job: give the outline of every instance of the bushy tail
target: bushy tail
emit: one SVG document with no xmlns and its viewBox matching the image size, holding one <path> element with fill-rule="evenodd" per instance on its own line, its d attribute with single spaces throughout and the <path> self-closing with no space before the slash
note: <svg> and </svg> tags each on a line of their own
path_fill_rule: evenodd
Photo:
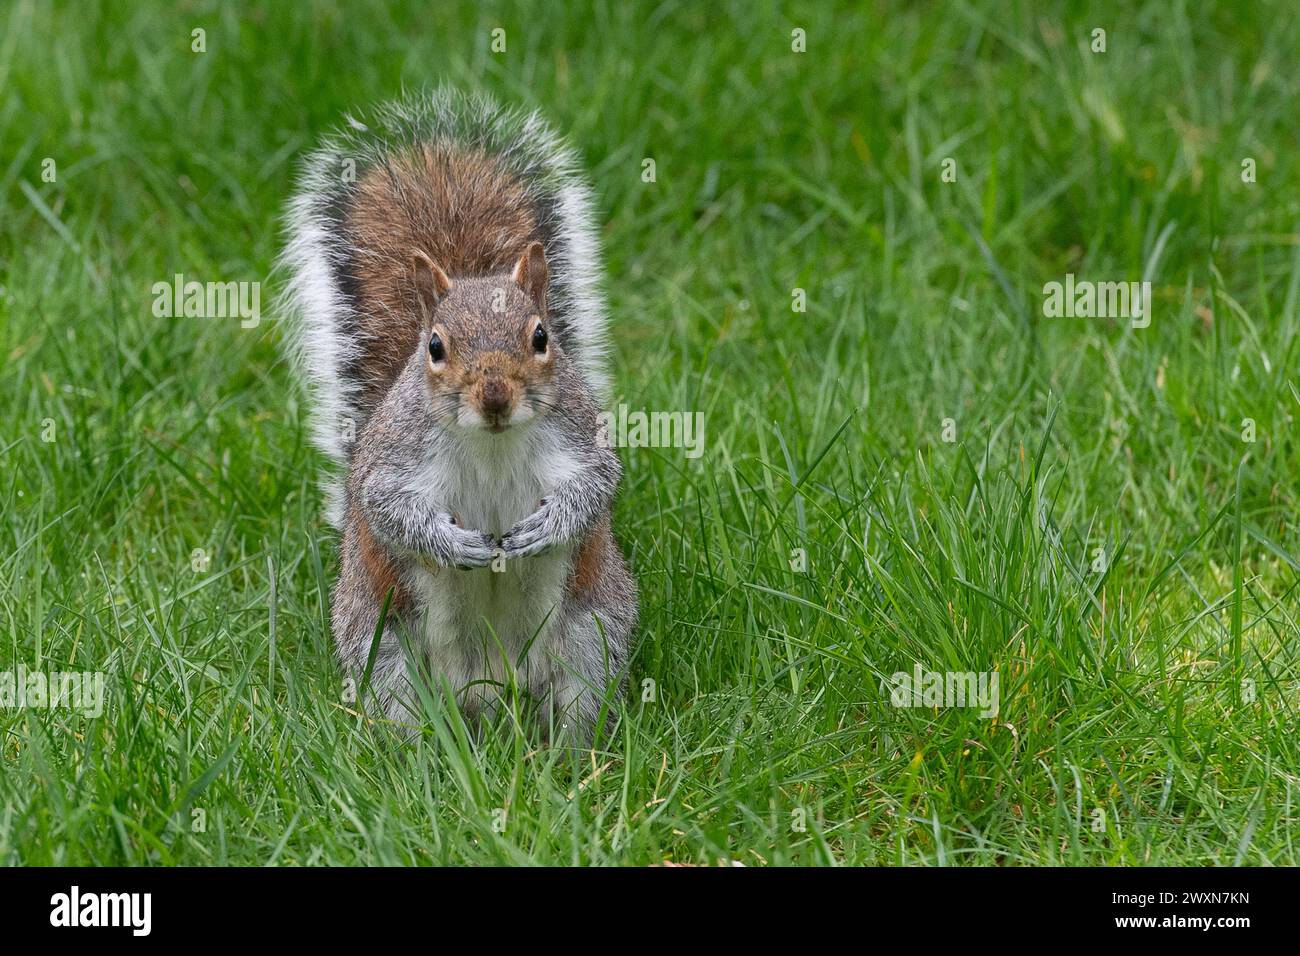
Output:
<svg viewBox="0 0 1300 956">
<path fill-rule="evenodd" d="M 553 330 L 601 403 L 607 398 L 605 305 L 601 284 L 600 252 L 591 195 L 572 149 L 535 113 L 502 108 L 487 97 L 440 89 L 383 105 L 363 120 L 350 119 L 307 156 L 286 214 L 286 243 L 278 266 L 288 274 L 280 311 L 287 323 L 286 344 L 308 389 L 314 441 L 335 463 L 346 466 L 357 434 L 390 383 L 363 374 L 380 350 L 413 349 L 419 341 L 405 330 L 396 345 L 388 331 L 376 335 L 376 318 L 362 314 L 362 270 L 376 267 L 373 250 L 362 250 L 350 228 L 355 203 L 365 201 L 359 186 L 374 169 L 390 174 L 394 159 L 421 149 L 453 147 L 489 157 L 521 187 L 546 249 L 551 280 L 548 291 Z M 338 474 L 329 483 L 331 521 L 338 527 L 342 518 Z"/>
</svg>

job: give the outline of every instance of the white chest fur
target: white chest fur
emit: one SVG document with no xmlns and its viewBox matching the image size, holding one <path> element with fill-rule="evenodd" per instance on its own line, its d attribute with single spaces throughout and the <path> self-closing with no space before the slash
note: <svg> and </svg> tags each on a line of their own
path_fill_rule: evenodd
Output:
<svg viewBox="0 0 1300 956">
<path fill-rule="evenodd" d="M 512 661 L 533 640 L 528 659 L 545 671 L 549 640 L 573 557 L 573 546 L 562 546 L 540 555 L 495 562 L 495 566 L 468 570 L 434 568 L 418 570 L 416 583 L 423 607 L 425 646 L 431 664 L 456 684 L 500 675 L 492 659 L 503 649 Z M 444 445 L 432 456 L 418 482 L 432 509 L 454 514 L 462 526 L 499 536 L 536 509 L 542 498 L 577 471 L 572 452 L 543 429 L 524 428 L 499 435 L 472 433 L 457 442 Z"/>
</svg>

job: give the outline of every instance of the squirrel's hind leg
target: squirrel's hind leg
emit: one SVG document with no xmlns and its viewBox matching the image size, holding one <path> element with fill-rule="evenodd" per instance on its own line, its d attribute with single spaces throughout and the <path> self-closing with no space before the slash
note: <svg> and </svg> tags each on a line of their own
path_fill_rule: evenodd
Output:
<svg viewBox="0 0 1300 956">
<path fill-rule="evenodd" d="M 543 731 L 550 742 L 585 748 L 591 746 L 604 709 L 606 728 L 612 723 L 625 688 L 628 649 L 635 620 L 613 608 L 570 607 L 564 609 L 555 646 L 562 649 L 554 662 L 547 694 Z"/>
<path fill-rule="evenodd" d="M 411 683 L 406 650 L 398 633 L 393 612 L 374 649 L 374 661 L 370 660 L 379 610 L 363 589 L 350 580 L 346 563 L 332 597 L 332 629 L 337 657 L 341 665 L 345 682 L 343 701 L 364 713 L 374 714 L 377 710 L 401 732 L 411 733 L 418 722 L 418 700 Z"/>
<path fill-rule="evenodd" d="M 565 736 L 571 746 L 590 747 L 604 710 L 606 728 L 627 683 L 627 670 L 638 613 L 637 588 L 612 533 L 607 515 L 579 547 L 560 608 L 556 631 L 549 642 L 553 666 L 546 695 L 549 721 L 545 728 L 555 740 Z"/>
</svg>

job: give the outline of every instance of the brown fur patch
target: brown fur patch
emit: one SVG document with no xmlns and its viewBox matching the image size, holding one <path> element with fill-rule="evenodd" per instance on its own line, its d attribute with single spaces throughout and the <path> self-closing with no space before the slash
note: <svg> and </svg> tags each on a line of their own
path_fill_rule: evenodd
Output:
<svg viewBox="0 0 1300 956">
<path fill-rule="evenodd" d="M 397 374 L 418 340 L 422 329 L 413 273 L 414 251 L 421 250 L 453 278 L 510 272 L 531 241 L 541 238 L 536 212 L 523 184 L 503 167 L 498 159 L 474 148 L 446 145 L 427 145 L 405 155 L 399 155 L 362 175 L 346 216 L 346 227 L 356 251 L 352 263 L 363 335 L 370 343 L 363 351 L 359 373 L 366 384 L 362 404 L 373 408 Z"/>
<path fill-rule="evenodd" d="M 394 589 L 390 610 L 404 613 L 411 608 L 411 597 L 399 580 L 394 564 L 384 548 L 377 542 L 363 516 L 354 509 L 352 516 L 352 527 L 355 531 L 357 551 L 376 602 L 376 608 L 380 607 L 389 589 Z"/>
<path fill-rule="evenodd" d="M 609 518 L 605 517 L 578 549 L 570 576 L 566 585 L 566 596 L 587 596 L 599 586 L 607 552 L 613 545 L 612 532 Z"/>
</svg>

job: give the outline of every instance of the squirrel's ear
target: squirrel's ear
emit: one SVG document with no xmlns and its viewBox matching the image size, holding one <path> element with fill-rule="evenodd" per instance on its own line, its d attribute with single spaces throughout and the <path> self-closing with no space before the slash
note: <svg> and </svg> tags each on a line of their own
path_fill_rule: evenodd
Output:
<svg viewBox="0 0 1300 956">
<path fill-rule="evenodd" d="M 548 275 L 546 259 L 542 244 L 538 241 L 533 241 L 526 249 L 516 265 L 512 278 L 532 299 L 540 314 L 544 316 L 546 311 L 545 303 Z"/>
<path fill-rule="evenodd" d="M 416 288 L 423 319 L 427 324 L 438 302 L 453 286 L 449 276 L 426 254 L 420 250 L 415 250 L 413 257 L 413 268 Z"/>
</svg>

